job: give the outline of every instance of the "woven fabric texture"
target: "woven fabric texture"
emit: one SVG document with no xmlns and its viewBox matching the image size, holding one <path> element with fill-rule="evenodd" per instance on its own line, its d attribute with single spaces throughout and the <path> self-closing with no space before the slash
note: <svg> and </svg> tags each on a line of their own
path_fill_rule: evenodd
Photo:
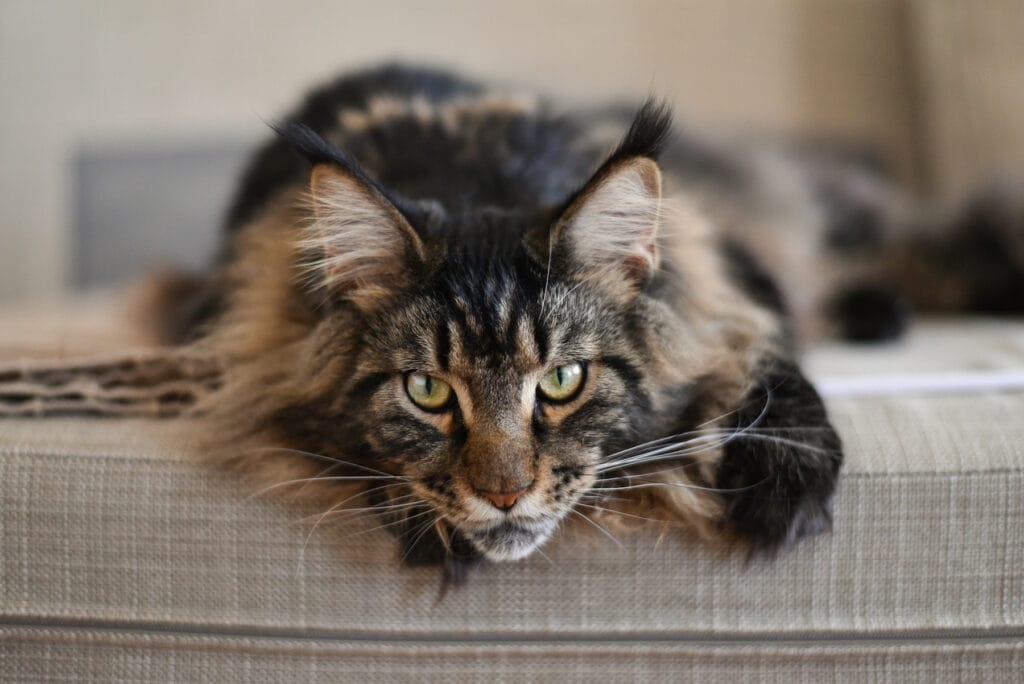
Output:
<svg viewBox="0 0 1024 684">
<path fill-rule="evenodd" d="M 0 681 L 177 682 L 385 682 L 404 681 L 449 683 L 526 681 L 593 682 L 836 682 L 1015 682 L 1024 666 L 1024 640 L 958 643 L 929 640 L 908 644 L 683 643 L 610 641 L 605 643 L 439 642 L 366 642 L 334 640 L 172 635 L 20 628 L 0 630 L 0 663 L 12 664 L 0 672 Z"/>
</svg>

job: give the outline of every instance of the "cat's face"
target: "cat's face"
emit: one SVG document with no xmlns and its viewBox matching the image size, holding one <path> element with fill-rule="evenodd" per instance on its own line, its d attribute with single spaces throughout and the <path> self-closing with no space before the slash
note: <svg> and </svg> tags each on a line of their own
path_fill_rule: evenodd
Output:
<svg viewBox="0 0 1024 684">
<path fill-rule="evenodd" d="M 595 467 L 604 453 L 633 436 L 648 400 L 644 388 L 643 340 L 629 307 L 619 306 L 600 294 L 555 278 L 544 289 L 543 274 L 530 268 L 498 268 L 474 281 L 455 262 L 401 306 L 385 309 L 371 320 L 359 363 L 363 376 L 380 380 L 361 406 L 364 437 L 375 453 L 385 456 L 389 466 L 407 478 L 412 491 L 490 560 L 520 559 L 545 541 L 596 481 Z"/>
<path fill-rule="evenodd" d="M 310 184 L 315 218 L 305 243 L 309 271 L 329 296 L 357 313 L 359 329 L 342 406 L 346 445 L 331 445 L 335 452 L 358 448 L 380 468 L 399 475 L 414 497 L 429 507 L 423 525 L 439 519 L 492 561 L 522 558 L 545 541 L 596 481 L 596 467 L 604 454 L 635 437 L 649 410 L 647 341 L 653 327 L 643 318 L 644 287 L 658 267 L 657 234 L 662 183 L 656 163 L 644 155 L 615 154 L 563 208 L 510 211 L 487 209 L 450 218 L 437 209 L 429 221 L 416 216 L 342 157 L 314 168 Z"/>
</svg>

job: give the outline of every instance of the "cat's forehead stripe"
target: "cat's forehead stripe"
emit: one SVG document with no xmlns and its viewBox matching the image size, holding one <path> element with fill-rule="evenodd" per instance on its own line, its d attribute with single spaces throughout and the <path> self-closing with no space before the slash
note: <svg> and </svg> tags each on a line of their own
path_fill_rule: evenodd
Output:
<svg viewBox="0 0 1024 684">
<path fill-rule="evenodd" d="M 449 321 L 442 319 L 437 322 L 435 337 L 434 356 L 439 368 L 445 371 L 449 370 L 452 347 L 452 335 Z"/>
<path fill-rule="evenodd" d="M 531 329 L 532 331 L 538 359 L 541 364 L 547 363 L 549 354 L 549 337 L 545 321 L 539 318 L 532 321 Z"/>
</svg>

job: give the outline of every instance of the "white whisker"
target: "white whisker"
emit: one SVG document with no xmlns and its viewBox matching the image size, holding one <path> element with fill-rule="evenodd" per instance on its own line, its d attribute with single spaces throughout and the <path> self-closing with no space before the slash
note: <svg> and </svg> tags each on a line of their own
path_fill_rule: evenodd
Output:
<svg viewBox="0 0 1024 684">
<path fill-rule="evenodd" d="M 304 554 L 310 540 L 318 527 L 332 512 L 337 510 L 348 501 L 358 496 L 366 494 L 366 492 L 360 492 L 333 505 L 320 515 L 307 536 L 303 544 L 300 554 L 299 562 L 300 568 L 304 562 Z"/>
<path fill-rule="evenodd" d="M 596 469 L 598 473 L 638 464 L 671 459 L 721 446 L 743 435 L 749 430 L 757 426 L 766 415 L 771 402 L 772 397 L 770 389 L 765 388 L 766 401 L 759 414 L 750 424 L 730 433 L 723 440 L 714 432 L 707 433 L 689 440 L 685 444 L 699 443 L 709 437 L 721 440 L 718 443 L 702 447 L 696 451 L 673 452 L 672 449 L 678 448 L 681 444 L 667 445 L 651 451 L 610 462 L 603 462 Z"/>
<path fill-rule="evenodd" d="M 336 481 L 355 481 L 362 482 L 370 480 L 392 479 L 387 476 L 362 475 L 352 476 L 322 476 L 318 475 L 311 477 L 294 479 L 277 483 L 251 494 L 248 498 L 254 498 L 276 489 L 283 487 L 302 483 Z"/>
<path fill-rule="evenodd" d="M 344 539 L 349 539 L 388 528 L 433 513 L 431 510 L 425 510 L 418 513 L 412 514 L 396 520 L 384 523 L 368 529 L 346 535 Z"/>
<path fill-rule="evenodd" d="M 678 482 L 650 482 L 641 480 L 639 484 L 607 487 L 595 487 L 594 489 L 598 491 L 623 491 L 655 487 L 673 487 L 718 493 L 731 493 L 744 491 L 755 488 L 769 479 L 766 477 L 760 481 L 747 486 L 736 488 L 716 488 Z M 632 476 L 628 479 L 636 478 L 638 476 Z"/>
<path fill-rule="evenodd" d="M 264 447 L 254 450 L 254 453 L 267 452 L 284 452 L 297 454 L 329 461 L 341 465 L 345 465 L 372 473 L 377 475 L 386 476 L 408 481 L 406 477 L 389 473 L 379 470 L 374 469 L 364 465 L 343 460 L 336 457 L 326 455 L 292 448 L 280 447 Z"/>
<path fill-rule="evenodd" d="M 421 504 L 423 500 L 417 499 L 398 503 L 379 504 L 356 508 L 347 507 L 341 508 L 334 506 L 328 511 L 323 513 L 309 515 L 299 521 L 302 522 L 307 521 L 312 518 L 320 516 L 326 517 L 331 516 L 335 519 L 350 517 L 355 517 L 362 514 L 371 513 L 382 513 L 393 512 L 414 507 Z M 411 494 L 395 499 L 389 500 L 393 502 L 402 499 L 413 497 L 415 496 Z"/>
<path fill-rule="evenodd" d="M 621 542 L 605 528 L 594 521 L 582 513 L 574 509 L 569 511 L 582 519 L 594 527 L 616 544 L 620 549 L 624 548 Z"/>
<path fill-rule="evenodd" d="M 611 513 L 648 522 L 667 523 L 671 524 L 674 521 L 670 521 L 646 517 L 628 513 L 623 511 L 619 511 L 615 509 L 577 502 L 577 506 L 584 506 L 591 509 L 603 512 Z"/>
<path fill-rule="evenodd" d="M 434 525 L 437 521 L 436 515 L 435 518 L 426 522 L 409 544 L 408 547 L 400 559 L 400 563 L 403 563 L 419 542 L 424 536 Z"/>
</svg>

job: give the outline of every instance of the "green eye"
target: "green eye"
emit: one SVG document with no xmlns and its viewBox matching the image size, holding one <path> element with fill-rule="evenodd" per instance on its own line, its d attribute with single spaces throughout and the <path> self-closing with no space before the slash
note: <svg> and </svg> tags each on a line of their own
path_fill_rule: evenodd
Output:
<svg viewBox="0 0 1024 684">
<path fill-rule="evenodd" d="M 405 376 L 405 388 L 408 395 L 413 402 L 422 409 L 429 411 L 439 411 L 446 408 L 453 396 L 453 392 L 451 386 L 439 379 L 423 373 L 411 372 Z"/>
<path fill-rule="evenodd" d="M 538 385 L 539 391 L 545 399 L 555 402 L 565 402 L 574 398 L 582 388 L 585 378 L 585 366 L 580 363 L 572 363 L 555 368 L 543 377 Z"/>
</svg>

